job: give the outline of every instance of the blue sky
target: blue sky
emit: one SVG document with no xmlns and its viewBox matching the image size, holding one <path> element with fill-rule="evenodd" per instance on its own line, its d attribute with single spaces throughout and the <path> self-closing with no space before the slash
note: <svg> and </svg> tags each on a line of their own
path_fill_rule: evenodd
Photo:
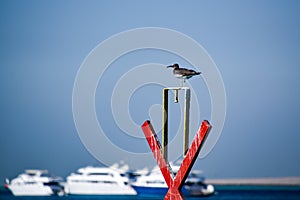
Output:
<svg viewBox="0 0 300 200">
<path fill-rule="evenodd" d="M 191 37 L 206 49 L 220 70 L 226 90 L 227 98 L 227 114 L 224 128 L 221 137 L 212 152 L 203 159 L 196 161 L 195 168 L 201 168 L 209 178 L 242 177 L 300 176 L 300 138 L 298 124 L 300 117 L 299 73 L 300 67 L 300 24 L 299 1 L 188 1 L 184 2 L 174 1 L 21 1 L 0 1 L 0 38 L 1 42 L 0 51 L 1 130 L 0 135 L 0 181 L 7 177 L 12 178 L 27 168 L 44 168 L 58 175 L 65 176 L 79 167 L 99 163 L 85 148 L 80 140 L 75 127 L 72 114 L 72 92 L 76 74 L 81 64 L 90 51 L 101 42 L 113 35 L 129 29 L 145 27 L 159 27 L 173 29 Z M 135 62 L 141 65 L 154 52 L 144 52 L 144 57 Z M 138 122 L 143 121 L 138 114 L 133 111 L 133 117 Z M 169 63 L 163 53 L 159 59 L 150 61 L 163 61 Z M 160 95 L 152 102 L 159 103 Z M 143 109 L 142 104 L 138 104 L 139 109 Z M 137 101 L 142 97 L 136 94 Z"/>
</svg>

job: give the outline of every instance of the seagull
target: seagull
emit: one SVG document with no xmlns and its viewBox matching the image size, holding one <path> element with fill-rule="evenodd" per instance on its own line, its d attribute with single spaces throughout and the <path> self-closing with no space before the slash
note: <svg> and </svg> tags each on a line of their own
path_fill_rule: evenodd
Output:
<svg viewBox="0 0 300 200">
<path fill-rule="evenodd" d="M 176 63 L 174 64 L 166 67 L 169 68 L 173 68 L 173 73 L 175 77 L 181 79 L 181 85 L 182 87 L 184 81 L 184 84 L 186 79 L 190 79 L 192 77 L 196 75 L 200 75 L 201 73 L 202 72 L 197 72 L 193 70 L 184 68 L 179 68 L 179 65 Z"/>
</svg>

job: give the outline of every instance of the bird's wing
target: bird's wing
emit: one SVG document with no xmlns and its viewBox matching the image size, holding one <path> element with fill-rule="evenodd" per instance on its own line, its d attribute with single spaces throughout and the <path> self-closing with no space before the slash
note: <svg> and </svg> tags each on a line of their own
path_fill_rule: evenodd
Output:
<svg viewBox="0 0 300 200">
<path fill-rule="evenodd" d="M 189 75 L 198 75 L 202 72 L 197 72 L 193 70 L 189 69 L 182 68 L 180 69 L 180 73 L 181 73 L 188 76 Z"/>
</svg>

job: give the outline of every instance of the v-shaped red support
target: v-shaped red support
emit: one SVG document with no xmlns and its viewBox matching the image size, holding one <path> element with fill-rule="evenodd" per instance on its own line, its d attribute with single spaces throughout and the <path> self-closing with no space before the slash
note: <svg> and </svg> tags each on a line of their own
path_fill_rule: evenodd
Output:
<svg viewBox="0 0 300 200">
<path fill-rule="evenodd" d="M 180 191 L 194 163 L 207 136 L 209 131 L 211 127 L 208 121 L 206 120 L 203 121 L 200 128 L 197 133 L 187 153 L 184 158 L 178 171 L 174 179 L 172 171 L 168 162 L 164 158 L 161 151 L 161 145 L 155 132 L 150 122 L 150 121 L 146 120 L 142 126 L 142 129 L 144 133 L 150 147 L 154 155 L 154 156 L 167 184 L 169 189 L 164 199 L 177 200 L 184 199 Z"/>
</svg>

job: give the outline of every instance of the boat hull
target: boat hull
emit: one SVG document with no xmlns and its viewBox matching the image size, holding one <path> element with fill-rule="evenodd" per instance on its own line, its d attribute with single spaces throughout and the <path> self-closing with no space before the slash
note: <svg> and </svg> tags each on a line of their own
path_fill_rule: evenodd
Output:
<svg viewBox="0 0 300 200">
<path fill-rule="evenodd" d="M 155 187 L 150 188 L 152 187 L 138 186 L 133 186 L 133 187 L 137 193 L 138 195 L 147 196 L 160 196 L 166 194 L 168 190 L 168 188 L 157 187 L 153 188 Z"/>
<path fill-rule="evenodd" d="M 167 194 L 168 190 L 168 188 L 164 187 L 155 187 L 139 186 L 131 186 L 134 188 L 138 195 L 143 196 L 162 196 Z M 184 188 L 182 188 L 181 192 L 182 192 L 184 196 L 190 196 L 190 192 Z"/>
<path fill-rule="evenodd" d="M 14 196 L 49 196 L 54 194 L 52 190 L 49 186 L 45 186 L 42 184 L 34 184 L 30 185 L 20 185 L 22 186 L 14 185 L 8 185 L 8 189 L 11 191 Z"/>
<path fill-rule="evenodd" d="M 155 187 L 143 186 L 139 186 L 133 185 L 135 186 L 131 186 L 134 188 L 138 195 L 143 196 L 159 196 L 166 195 L 167 191 L 168 193 L 168 188 L 164 187 Z M 204 189 L 203 187 L 191 187 L 183 186 L 183 187 L 181 190 L 181 191 L 184 196 L 208 196 L 213 194 L 214 192 L 214 188 L 212 185 L 208 185 L 207 188 Z"/>
<path fill-rule="evenodd" d="M 76 183 L 74 184 L 67 184 L 65 188 L 65 192 L 70 195 L 135 195 L 137 194 L 135 190 L 129 186 L 124 185 L 124 186 L 115 185 L 107 184 L 98 184 L 80 183 Z"/>
</svg>

